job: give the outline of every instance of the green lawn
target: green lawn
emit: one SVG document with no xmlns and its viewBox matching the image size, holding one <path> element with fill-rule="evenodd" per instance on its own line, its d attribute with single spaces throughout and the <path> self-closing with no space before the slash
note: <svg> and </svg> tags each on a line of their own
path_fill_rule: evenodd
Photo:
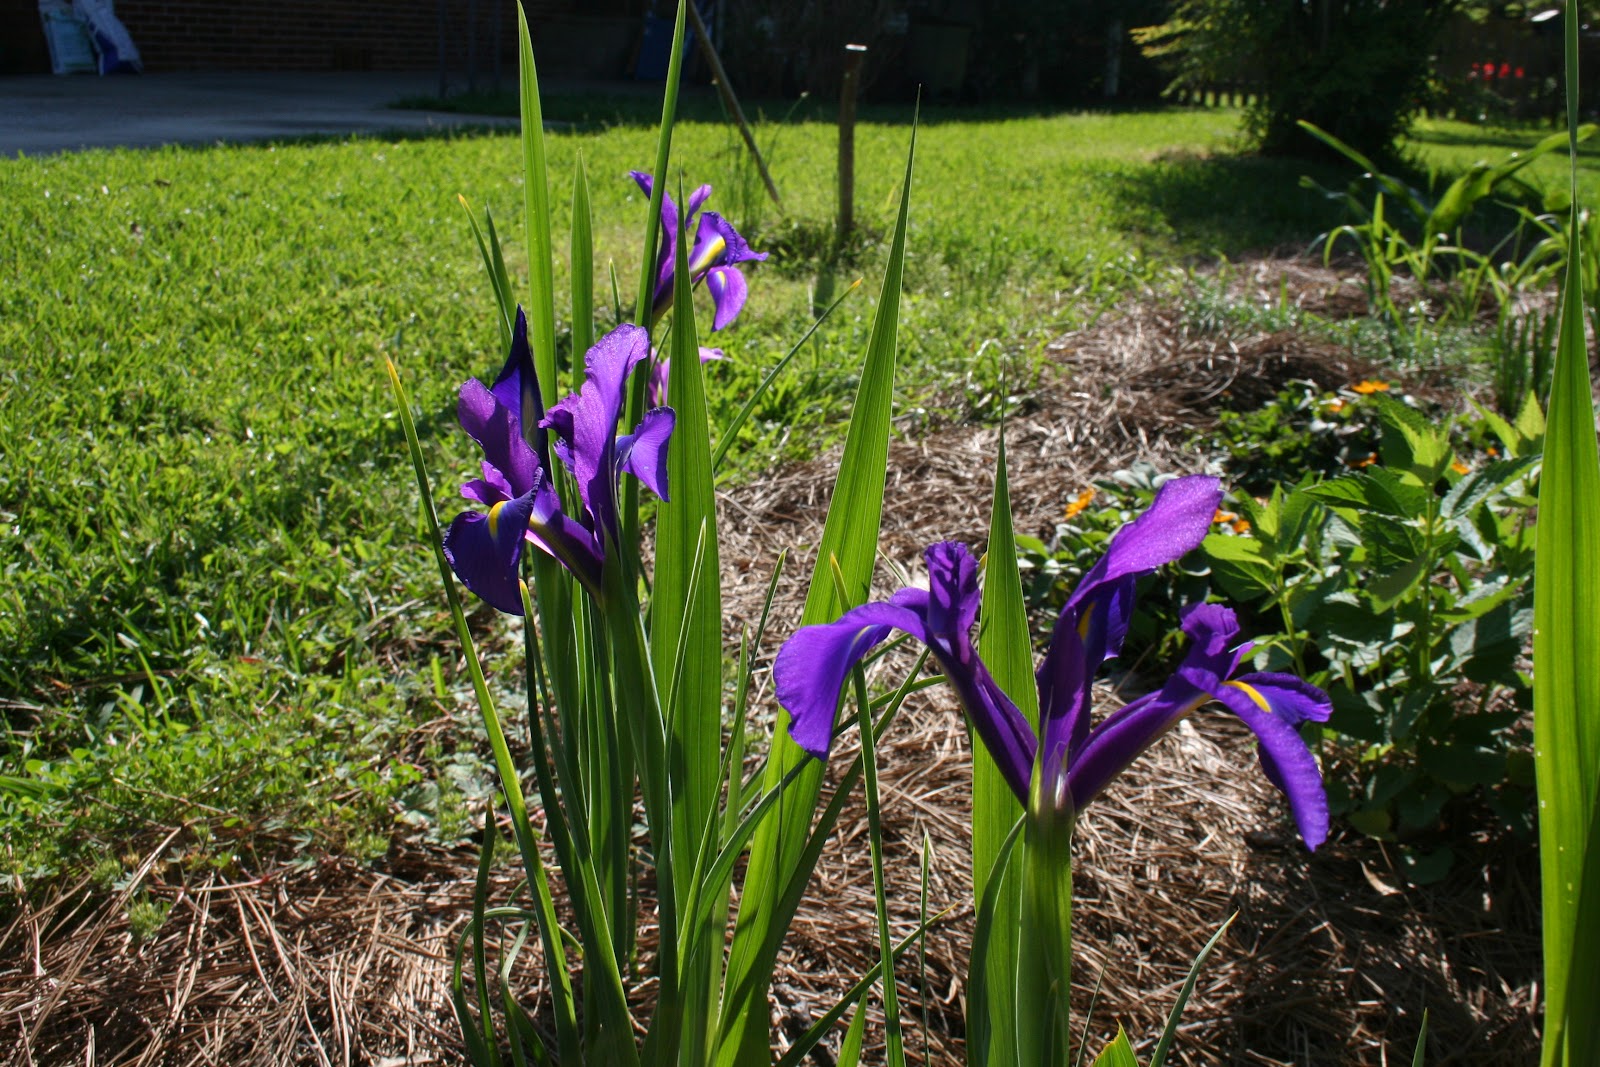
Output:
<svg viewBox="0 0 1600 1067">
<path fill-rule="evenodd" d="M 453 423 L 453 391 L 467 375 L 489 376 L 501 360 L 488 287 L 456 194 L 495 209 L 515 275 L 522 275 L 519 142 L 509 135 L 85 153 L 1 162 L 0 435 L 0 699 L 8 729 L 0 744 L 0 865 L 31 879 L 95 861 L 108 878 L 154 831 L 193 821 L 184 841 L 190 861 L 226 864 L 242 852 L 295 840 L 372 856 L 388 846 L 397 805 L 447 839 L 461 832 L 461 795 L 482 787 L 468 758 L 471 734 L 417 728 L 462 705 L 433 560 L 418 541 L 418 513 L 381 359 L 393 356 L 414 393 L 444 515 L 474 450 Z M 982 119 L 929 111 L 919 139 L 901 343 L 900 410 L 926 420 L 980 419 L 997 375 L 1025 383 L 1045 342 L 1139 285 L 1168 285 L 1174 265 L 1271 246 L 1301 247 L 1332 221 L 1329 206 L 1297 185 L 1302 165 L 1234 157 L 1235 113 L 1198 111 Z M 812 304 L 861 275 L 867 279 L 760 406 L 734 478 L 818 448 L 839 430 L 870 321 L 909 125 L 867 122 L 858 130 L 858 239 L 841 262 L 830 261 L 835 131 L 824 122 L 771 123 L 760 130 L 785 200 L 781 213 L 766 200 L 733 132 L 712 122 L 680 125 L 674 143 L 686 183 L 713 182 L 712 202 L 773 258 L 754 271 L 746 314 L 717 340 L 732 358 L 711 372 L 713 420 L 730 418 L 756 379 L 809 324 Z M 625 174 L 653 159 L 654 131 L 637 123 L 554 135 L 549 142 L 556 202 L 565 205 L 574 161 L 581 151 L 593 187 L 600 299 L 609 304 L 608 261 L 630 293 L 645 202 Z M 1537 135 L 1430 122 L 1417 145 L 1428 164 L 1455 168 Z M 1593 152 L 1585 152 L 1585 185 L 1600 188 Z M 1534 172 L 1555 182 L 1563 163 L 1552 156 Z"/>
</svg>

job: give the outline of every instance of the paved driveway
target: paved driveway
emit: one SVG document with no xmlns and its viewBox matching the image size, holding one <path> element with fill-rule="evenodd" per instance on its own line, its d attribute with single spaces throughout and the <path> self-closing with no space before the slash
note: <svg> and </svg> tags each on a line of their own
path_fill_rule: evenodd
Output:
<svg viewBox="0 0 1600 1067">
<path fill-rule="evenodd" d="M 305 74 L 172 73 L 134 76 L 25 76 L 0 78 L 0 157 L 43 154 L 89 147 L 147 147 L 168 144 L 201 144 L 361 132 L 422 131 L 489 124 L 515 126 L 517 121 L 435 112 L 393 110 L 386 106 L 398 98 L 437 93 L 437 81 L 433 75 L 377 73 Z"/>
</svg>

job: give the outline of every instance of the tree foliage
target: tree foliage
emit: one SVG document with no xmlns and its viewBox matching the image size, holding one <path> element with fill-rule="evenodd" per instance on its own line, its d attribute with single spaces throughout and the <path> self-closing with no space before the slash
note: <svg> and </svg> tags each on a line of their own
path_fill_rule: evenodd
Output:
<svg viewBox="0 0 1600 1067">
<path fill-rule="evenodd" d="M 1146 54 L 1168 63 L 1174 77 L 1167 92 L 1223 86 L 1244 87 L 1256 95 L 1246 111 L 1247 128 L 1260 151 L 1271 154 L 1312 154 L 1320 148 L 1295 125 L 1300 118 L 1310 121 L 1370 155 L 1386 157 L 1424 101 L 1430 79 L 1431 58 L 1444 23 L 1466 0 L 1175 0 L 1168 21 L 1133 31 Z"/>
</svg>

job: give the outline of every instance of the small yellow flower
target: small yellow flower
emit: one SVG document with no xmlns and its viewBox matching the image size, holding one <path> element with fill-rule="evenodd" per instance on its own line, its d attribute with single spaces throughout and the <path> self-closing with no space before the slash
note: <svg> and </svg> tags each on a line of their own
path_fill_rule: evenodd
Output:
<svg viewBox="0 0 1600 1067">
<path fill-rule="evenodd" d="M 1369 453 L 1365 458 L 1350 461 L 1348 465 L 1354 468 L 1364 468 L 1374 465 L 1377 461 L 1377 457 L 1376 453 Z"/>
<path fill-rule="evenodd" d="M 1451 469 L 1458 474 L 1463 475 L 1470 473 L 1470 468 L 1465 464 L 1457 460 L 1452 462 Z"/>
<path fill-rule="evenodd" d="M 1324 403 L 1324 411 L 1329 414 L 1336 414 L 1342 411 L 1346 407 L 1346 403 L 1342 398 L 1335 397 Z"/>
<path fill-rule="evenodd" d="M 1064 518 L 1071 519 L 1087 508 L 1096 495 L 1096 490 L 1091 487 L 1085 489 L 1072 501 L 1066 506 Z"/>
<path fill-rule="evenodd" d="M 1391 387 L 1389 383 L 1379 380 L 1367 379 L 1357 383 L 1351 387 L 1354 392 L 1361 395 L 1370 395 L 1374 393 L 1390 391 Z"/>
</svg>

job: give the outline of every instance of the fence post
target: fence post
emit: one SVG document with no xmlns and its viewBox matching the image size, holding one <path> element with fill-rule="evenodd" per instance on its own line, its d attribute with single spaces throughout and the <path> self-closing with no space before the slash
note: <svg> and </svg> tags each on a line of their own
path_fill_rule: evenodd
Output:
<svg viewBox="0 0 1600 1067">
<path fill-rule="evenodd" d="M 853 189 L 854 133 L 859 76 L 867 46 L 859 44 L 847 44 L 840 95 L 838 167 L 838 216 L 836 244 L 843 248 L 853 228 Z"/>
</svg>

